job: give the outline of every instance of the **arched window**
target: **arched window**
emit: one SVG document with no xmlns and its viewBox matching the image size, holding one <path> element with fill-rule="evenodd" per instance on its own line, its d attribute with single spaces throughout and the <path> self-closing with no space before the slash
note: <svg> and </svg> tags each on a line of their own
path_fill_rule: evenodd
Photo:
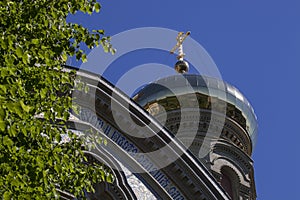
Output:
<svg viewBox="0 0 300 200">
<path fill-rule="evenodd" d="M 233 186 L 232 182 L 229 177 L 225 174 L 222 173 L 221 181 L 221 185 L 231 198 L 233 199 Z"/>
<path fill-rule="evenodd" d="M 238 196 L 240 188 L 239 187 L 239 180 L 238 176 L 234 170 L 229 167 L 225 166 L 221 168 L 221 182 L 220 180 L 221 185 L 227 193 L 231 198 L 233 200 L 237 200 L 239 199 Z"/>
</svg>

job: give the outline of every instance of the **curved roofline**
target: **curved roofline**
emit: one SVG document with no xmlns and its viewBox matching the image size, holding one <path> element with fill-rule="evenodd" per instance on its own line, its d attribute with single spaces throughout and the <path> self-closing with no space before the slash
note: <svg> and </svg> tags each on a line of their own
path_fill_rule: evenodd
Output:
<svg viewBox="0 0 300 200">
<path fill-rule="evenodd" d="M 94 73 L 84 70 L 80 70 L 74 67 L 65 66 L 67 69 L 76 70 L 78 75 L 83 77 L 90 84 L 98 90 L 105 95 L 110 96 L 110 94 L 114 93 L 114 99 L 117 103 L 121 105 L 125 103 L 129 105 L 130 109 L 127 110 L 131 115 L 144 122 L 153 121 L 153 127 L 148 127 L 150 131 L 156 129 L 162 131 L 155 135 L 155 139 L 160 140 L 162 144 L 167 143 L 174 142 L 174 151 L 181 155 L 174 163 L 184 167 L 186 171 L 190 173 L 194 179 L 195 183 L 199 184 L 203 184 L 207 187 L 203 189 L 206 190 L 211 197 L 218 199 L 229 199 L 225 191 L 218 183 L 213 176 L 200 161 L 198 161 L 191 152 L 185 149 L 181 142 L 177 141 L 168 130 L 163 127 L 158 121 L 146 112 L 142 107 L 132 100 L 124 93 L 112 84 L 102 77 Z"/>
<path fill-rule="evenodd" d="M 188 81 L 190 77 L 200 77 L 205 81 L 205 85 L 203 85 L 203 83 L 196 82 L 199 84 L 197 85 L 193 85 L 193 82 L 189 82 L 192 87 L 204 86 L 209 88 L 222 89 L 219 87 L 220 88 L 213 87 L 217 85 L 215 83 L 211 84 L 213 80 L 214 81 L 223 84 L 224 84 L 226 91 L 224 92 L 227 92 L 233 95 L 237 98 L 243 101 L 249 108 L 252 112 L 256 120 L 257 118 L 253 108 L 250 103 L 244 95 L 234 86 L 227 82 L 214 77 L 205 76 L 196 74 L 184 74 L 180 75 L 176 74 L 178 75 L 174 75 L 162 78 L 154 81 L 147 85 L 143 87 L 140 91 L 147 87 L 148 85 L 153 84 L 159 84 L 164 80 L 166 80 L 174 77 L 183 76 L 188 78 Z M 138 90 L 133 96 L 137 95 L 139 92 Z"/>
</svg>

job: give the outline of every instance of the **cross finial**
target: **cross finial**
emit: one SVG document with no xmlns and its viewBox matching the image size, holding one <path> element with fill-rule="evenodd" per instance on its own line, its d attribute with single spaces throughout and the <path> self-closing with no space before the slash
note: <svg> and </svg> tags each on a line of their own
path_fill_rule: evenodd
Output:
<svg viewBox="0 0 300 200">
<path fill-rule="evenodd" d="M 175 70 L 179 73 L 185 73 L 187 72 L 189 67 L 187 62 L 183 60 L 183 59 L 185 55 L 183 51 L 183 46 L 182 44 L 185 39 L 189 36 L 191 32 L 189 31 L 184 34 L 184 32 L 179 32 L 176 39 L 177 40 L 177 44 L 171 49 L 170 53 L 173 54 L 178 48 L 178 54 L 177 58 L 178 62 L 175 65 Z"/>
</svg>

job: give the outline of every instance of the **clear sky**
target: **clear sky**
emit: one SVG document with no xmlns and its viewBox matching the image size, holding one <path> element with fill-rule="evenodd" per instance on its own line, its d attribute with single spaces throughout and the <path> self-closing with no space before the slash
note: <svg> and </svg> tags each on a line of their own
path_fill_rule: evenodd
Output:
<svg viewBox="0 0 300 200">
<path fill-rule="evenodd" d="M 216 64 L 224 80 L 234 85 L 245 95 L 252 105 L 258 118 L 259 127 L 257 143 L 253 155 L 257 193 L 259 200 L 280 200 L 284 199 L 293 200 L 300 199 L 300 154 L 300 116 L 300 22 L 300 0 L 254 0 L 250 1 L 240 0 L 217 1 L 205 0 L 184 1 L 172 0 L 153 0 L 149 1 L 135 0 L 123 0 L 107 1 L 103 0 L 101 13 L 90 16 L 78 14 L 74 17 L 69 17 L 70 21 L 78 22 L 92 29 L 104 29 L 108 35 L 114 35 L 120 32 L 139 27 L 161 27 L 179 31 L 192 31 L 191 37 L 202 45 L 210 55 Z M 175 58 L 160 50 L 152 51 L 148 50 L 142 53 L 130 54 L 121 58 L 114 64 L 125 65 L 130 68 L 134 65 L 153 62 L 174 65 Z M 117 81 L 121 69 L 115 69 L 106 78 L 113 82 Z"/>
</svg>

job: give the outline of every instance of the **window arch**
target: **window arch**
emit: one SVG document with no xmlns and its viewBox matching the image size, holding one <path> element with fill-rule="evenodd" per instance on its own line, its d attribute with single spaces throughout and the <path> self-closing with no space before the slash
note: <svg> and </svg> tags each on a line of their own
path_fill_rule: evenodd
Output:
<svg viewBox="0 0 300 200">
<path fill-rule="evenodd" d="M 231 198 L 233 200 L 238 200 L 239 192 L 240 189 L 239 178 L 236 172 L 231 168 L 227 166 L 225 166 L 221 168 L 221 178 L 220 183 L 223 188 Z"/>
<path fill-rule="evenodd" d="M 221 181 L 221 185 L 223 188 L 232 199 L 233 199 L 233 190 L 232 186 L 233 186 L 232 182 L 230 178 L 227 174 L 223 173 L 222 172 Z"/>
</svg>

